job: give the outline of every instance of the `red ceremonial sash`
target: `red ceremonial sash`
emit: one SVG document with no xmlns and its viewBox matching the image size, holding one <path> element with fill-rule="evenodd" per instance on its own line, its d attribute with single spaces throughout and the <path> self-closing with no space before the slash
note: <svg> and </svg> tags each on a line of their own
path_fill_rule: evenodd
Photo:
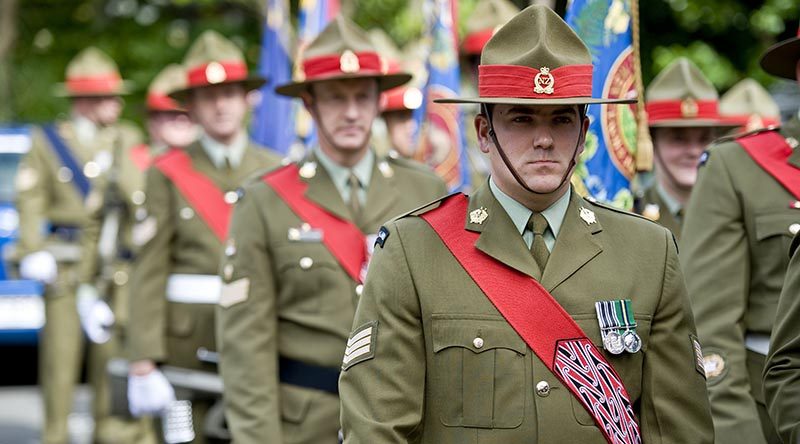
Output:
<svg viewBox="0 0 800 444">
<path fill-rule="evenodd" d="M 231 218 L 232 206 L 225 202 L 223 193 L 213 181 L 200 172 L 194 169 L 191 159 L 187 153 L 182 150 L 174 148 L 154 161 L 154 166 L 170 179 L 184 197 L 220 240 L 224 241 L 228 232 L 228 226 Z"/>
<path fill-rule="evenodd" d="M 461 193 L 448 198 L 437 208 L 421 216 L 436 232 L 453 255 L 503 316 L 553 374 L 563 383 L 588 411 L 609 443 L 641 443 L 640 433 L 626 389 L 613 367 L 559 303 L 534 279 L 486 255 L 474 246 L 480 233 L 464 230 L 463 221 L 468 209 L 468 198 Z"/>
<path fill-rule="evenodd" d="M 140 171 L 145 171 L 150 165 L 152 160 L 149 147 L 145 144 L 140 144 L 130 149 L 130 157 L 133 162 Z"/>
<path fill-rule="evenodd" d="M 737 139 L 738 143 L 742 145 L 753 160 L 793 195 L 796 199 L 800 200 L 800 169 L 789 163 L 788 159 L 793 151 L 781 134 L 776 131 L 768 131 L 747 136 Z"/>
<path fill-rule="evenodd" d="M 299 218 L 313 227 L 322 229 L 324 234 L 322 241 L 344 270 L 355 282 L 362 283 L 361 273 L 362 267 L 367 258 L 366 245 L 366 238 L 359 228 L 349 221 L 332 214 L 321 208 L 315 203 L 305 197 L 308 184 L 299 178 L 299 170 L 295 164 L 291 164 L 263 176 L 264 182 L 273 189 Z"/>
</svg>

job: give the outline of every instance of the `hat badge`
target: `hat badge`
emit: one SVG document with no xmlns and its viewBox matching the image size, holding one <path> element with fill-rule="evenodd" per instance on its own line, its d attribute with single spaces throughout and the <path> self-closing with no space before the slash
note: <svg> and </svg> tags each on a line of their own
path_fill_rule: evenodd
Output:
<svg viewBox="0 0 800 444">
<path fill-rule="evenodd" d="M 534 78 L 534 86 L 535 84 L 534 92 L 538 94 L 553 94 L 554 90 L 554 86 L 555 80 L 548 67 L 542 67 L 539 71 Z"/>
<path fill-rule="evenodd" d="M 697 117 L 699 111 L 697 102 L 692 98 L 690 97 L 683 100 L 680 107 L 682 117 L 687 118 L 693 118 Z"/>
<path fill-rule="evenodd" d="M 224 82 L 226 80 L 227 76 L 226 72 L 224 68 L 220 63 L 216 62 L 211 62 L 206 66 L 205 73 L 206 79 L 209 84 L 216 84 Z"/>
<path fill-rule="evenodd" d="M 358 57 L 356 54 L 349 50 L 345 50 L 341 56 L 339 61 L 340 63 L 340 70 L 345 73 L 357 73 L 360 69 L 360 65 Z"/>
</svg>

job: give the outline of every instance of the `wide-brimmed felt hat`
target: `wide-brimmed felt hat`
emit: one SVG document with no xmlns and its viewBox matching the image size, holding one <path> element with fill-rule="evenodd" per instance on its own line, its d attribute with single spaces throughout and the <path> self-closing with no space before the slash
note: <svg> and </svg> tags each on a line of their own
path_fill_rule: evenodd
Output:
<svg viewBox="0 0 800 444">
<path fill-rule="evenodd" d="M 301 69 L 297 70 L 297 78 L 292 82 L 279 86 L 274 90 L 279 94 L 292 97 L 299 97 L 308 90 L 309 85 L 319 81 L 373 78 L 377 80 L 380 90 L 384 91 L 407 83 L 411 78 L 410 74 L 401 72 L 388 75 L 386 64 L 365 32 L 349 19 L 339 15 L 333 19 L 317 37 L 311 42 L 302 55 Z"/>
<path fill-rule="evenodd" d="M 737 125 L 722 118 L 719 113 L 718 106 L 718 94 L 716 89 L 697 66 L 688 59 L 680 57 L 665 68 L 656 76 L 647 88 L 645 94 L 649 127 L 729 127 Z"/>
<path fill-rule="evenodd" d="M 496 32 L 483 49 L 479 66 L 478 89 L 479 97 L 436 99 L 437 103 L 465 103 L 543 105 L 575 105 L 605 103 L 635 103 L 635 99 L 611 99 L 592 96 L 592 83 L 593 73 L 592 58 L 588 48 L 563 19 L 550 8 L 540 5 L 532 5 L 520 12 Z"/>
<path fill-rule="evenodd" d="M 224 84 L 241 84 L 248 90 L 256 89 L 264 84 L 266 80 L 259 76 L 249 74 L 247 65 L 242 51 L 230 40 L 213 30 L 206 30 L 197 38 L 188 51 L 183 62 L 183 66 L 186 72 L 186 83 L 184 88 L 171 92 L 169 96 L 178 100 L 184 100 L 188 92 L 195 89 Z"/>
<path fill-rule="evenodd" d="M 486 44 L 498 29 L 520 12 L 519 8 L 508 0 L 480 0 L 475 7 L 465 24 L 466 34 L 461 44 L 462 54 L 471 55 L 479 55 Z"/>
<path fill-rule="evenodd" d="M 752 78 L 746 78 L 739 82 L 720 98 L 719 105 L 719 111 L 723 119 L 751 130 L 773 126 L 780 125 L 780 109 L 775 101 L 764 87 Z"/>
<path fill-rule="evenodd" d="M 799 27 L 797 36 L 782 41 L 775 44 L 766 50 L 760 61 L 760 65 L 764 71 L 772 75 L 792 80 L 796 80 L 796 69 L 798 60 L 800 60 L 800 29 Z"/>
<path fill-rule="evenodd" d="M 186 82 L 186 73 L 181 65 L 174 63 L 168 65 L 157 74 L 150 84 L 148 88 L 145 104 L 147 110 L 153 112 L 183 112 L 185 111 L 175 99 L 168 96 L 171 93 L 185 88 Z"/>
<path fill-rule="evenodd" d="M 376 49 L 382 56 L 386 69 L 385 74 L 394 74 L 407 72 L 411 73 L 413 70 L 406 66 L 408 61 L 405 54 L 400 50 L 389 35 L 379 28 L 375 28 L 370 30 L 368 34 Z M 381 112 L 412 111 L 418 108 L 422 105 L 423 95 L 419 88 L 408 83 L 385 91 L 381 94 Z"/>
<path fill-rule="evenodd" d="M 54 88 L 54 94 L 59 97 L 95 97 L 116 96 L 130 94 L 132 87 L 131 82 L 122 79 L 117 66 L 113 59 L 104 52 L 95 47 L 87 47 L 77 54 L 68 64 L 66 69 L 65 82 L 56 84 Z"/>
</svg>

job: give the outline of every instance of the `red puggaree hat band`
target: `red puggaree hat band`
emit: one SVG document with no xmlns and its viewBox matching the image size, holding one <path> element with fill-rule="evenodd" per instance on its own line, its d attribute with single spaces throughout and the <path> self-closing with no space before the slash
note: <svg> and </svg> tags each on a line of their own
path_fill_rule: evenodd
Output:
<svg viewBox="0 0 800 444">
<path fill-rule="evenodd" d="M 356 52 L 346 51 L 342 54 L 336 54 L 320 56 L 309 58 L 303 61 L 303 69 L 306 81 L 320 80 L 345 74 L 356 74 L 365 76 L 369 76 L 373 75 L 378 76 L 385 74 L 385 66 L 382 64 L 380 56 L 374 52 Z"/>
<path fill-rule="evenodd" d="M 568 65 L 552 69 L 544 67 L 537 69 L 525 66 L 515 65 L 479 65 L 479 97 L 484 98 L 520 98 L 539 99 L 592 97 L 592 65 Z"/>
<path fill-rule="evenodd" d="M 464 40 L 462 46 L 463 51 L 468 54 L 479 55 L 486 44 L 494 34 L 494 28 L 487 28 L 487 29 L 469 34 Z"/>
<path fill-rule="evenodd" d="M 208 86 L 223 83 L 235 82 L 248 80 L 248 70 L 246 64 L 240 61 L 219 62 L 213 61 L 187 70 L 187 87 L 192 88 Z"/>
<path fill-rule="evenodd" d="M 106 93 L 115 95 L 122 84 L 122 80 L 117 73 L 108 73 L 108 74 L 80 77 L 70 77 L 66 79 L 65 86 L 68 92 L 73 95 L 92 94 L 101 94 Z"/>
<path fill-rule="evenodd" d="M 183 110 L 177 101 L 161 93 L 151 93 L 147 95 L 146 104 L 147 109 L 151 111 L 181 111 Z"/>
<path fill-rule="evenodd" d="M 648 120 L 649 124 L 670 120 L 690 119 L 723 120 L 718 111 L 718 101 L 714 100 L 695 100 L 691 98 L 680 100 L 665 100 L 651 101 L 646 103 L 646 109 L 648 116 Z"/>
</svg>

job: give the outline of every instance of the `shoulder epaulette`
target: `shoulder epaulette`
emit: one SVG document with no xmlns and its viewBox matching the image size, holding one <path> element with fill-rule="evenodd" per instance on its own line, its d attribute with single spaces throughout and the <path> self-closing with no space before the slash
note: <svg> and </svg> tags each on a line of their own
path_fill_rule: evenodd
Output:
<svg viewBox="0 0 800 444">
<path fill-rule="evenodd" d="M 427 165 L 414 160 L 405 158 L 401 156 L 395 154 L 395 155 L 390 154 L 390 155 L 385 156 L 384 160 L 396 166 L 403 167 L 414 170 L 422 172 L 434 174 L 433 169 Z"/>
<path fill-rule="evenodd" d="M 398 216 L 390 221 L 393 221 L 407 217 L 412 216 L 418 216 L 432 210 L 436 208 L 445 200 L 454 195 L 461 194 L 460 192 L 455 192 L 445 195 Z"/>
<path fill-rule="evenodd" d="M 595 206 L 621 214 L 645 220 L 649 222 L 654 223 L 652 220 L 633 212 L 615 207 L 611 205 L 601 202 L 594 198 L 590 196 L 583 198 L 585 201 Z"/>
<path fill-rule="evenodd" d="M 719 138 L 714 140 L 710 145 L 718 145 L 727 142 L 735 141 L 742 138 L 758 134 L 768 132 L 780 130 L 780 126 L 773 125 L 763 128 L 761 128 L 739 134 L 733 134 L 725 136 Z"/>
</svg>

